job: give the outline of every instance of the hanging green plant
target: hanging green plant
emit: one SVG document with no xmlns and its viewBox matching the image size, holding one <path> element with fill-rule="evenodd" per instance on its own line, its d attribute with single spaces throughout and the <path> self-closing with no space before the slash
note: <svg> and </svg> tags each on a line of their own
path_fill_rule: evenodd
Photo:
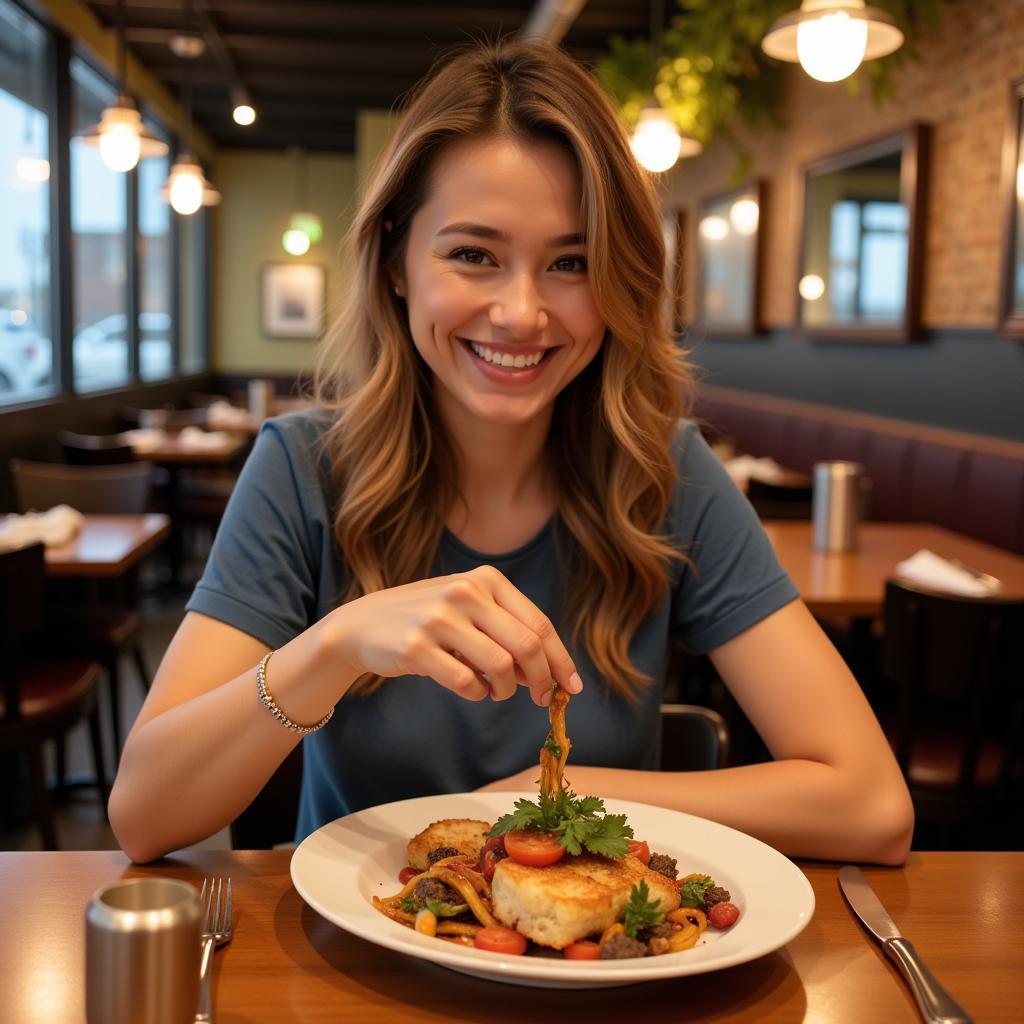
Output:
<svg viewBox="0 0 1024 1024">
<path fill-rule="evenodd" d="M 784 65 L 764 55 L 760 43 L 775 20 L 798 6 L 800 0 L 676 0 L 680 12 L 661 36 L 656 51 L 648 39 L 627 39 L 618 34 L 610 39 L 608 54 L 599 61 L 596 71 L 599 82 L 617 103 L 626 126 L 633 129 L 644 106 L 655 96 L 676 122 L 678 129 L 707 145 L 717 137 L 726 137 L 743 154 L 733 132 L 734 125 L 782 127 L 781 88 Z M 908 59 L 920 59 L 914 41 L 940 25 L 943 6 L 959 0 L 874 0 L 873 5 L 892 15 L 905 37 L 904 46 L 888 57 L 867 62 L 845 82 L 848 93 L 856 94 L 867 80 L 875 103 L 894 97 L 893 70 Z"/>
</svg>

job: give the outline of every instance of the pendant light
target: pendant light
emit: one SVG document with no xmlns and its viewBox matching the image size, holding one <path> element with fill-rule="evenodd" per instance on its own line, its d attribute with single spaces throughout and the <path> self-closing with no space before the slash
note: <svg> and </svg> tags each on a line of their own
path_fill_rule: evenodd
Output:
<svg viewBox="0 0 1024 1024">
<path fill-rule="evenodd" d="M 648 171 L 659 173 L 669 170 L 680 157 L 692 156 L 701 152 L 702 146 L 696 139 L 681 136 L 673 118 L 654 96 L 641 112 L 630 140 L 630 146 L 638 162 Z M 662 0 L 652 0 L 650 11 L 650 44 L 656 69 L 660 56 L 660 38 L 664 22 Z"/>
<path fill-rule="evenodd" d="M 186 72 L 183 82 L 185 110 L 181 147 L 161 193 L 162 198 L 168 201 L 174 210 L 181 215 L 192 215 L 202 206 L 217 205 L 221 199 L 221 194 L 206 180 L 201 167 L 191 150 L 192 110 L 192 89 L 190 73 Z M 186 20 L 191 21 L 191 4 L 186 0 Z"/>
<path fill-rule="evenodd" d="M 132 170 L 141 158 L 160 156 L 167 153 L 168 147 L 163 141 L 145 131 L 142 125 L 141 115 L 134 102 L 125 92 L 126 66 L 126 55 L 123 0 L 117 0 L 116 42 L 117 46 L 117 82 L 118 94 L 113 105 L 103 110 L 99 124 L 89 128 L 79 136 L 86 145 L 98 146 L 102 161 L 111 171 L 126 172 Z"/>
<path fill-rule="evenodd" d="M 762 42 L 762 48 L 769 57 L 790 62 L 799 62 L 810 77 L 823 82 L 839 81 L 854 73 L 863 61 L 879 58 L 893 52 L 903 44 L 904 36 L 890 15 L 876 8 L 866 6 L 864 0 L 803 0 L 799 10 L 788 13 L 774 23 Z"/>
<path fill-rule="evenodd" d="M 289 225 L 282 235 L 282 247 L 288 254 L 298 256 L 306 254 L 311 246 L 317 244 L 323 238 L 323 229 L 320 217 L 309 210 L 308 191 L 308 169 L 303 151 L 298 147 L 293 147 L 292 152 L 295 164 L 296 200 L 296 211 L 290 219 Z"/>
</svg>

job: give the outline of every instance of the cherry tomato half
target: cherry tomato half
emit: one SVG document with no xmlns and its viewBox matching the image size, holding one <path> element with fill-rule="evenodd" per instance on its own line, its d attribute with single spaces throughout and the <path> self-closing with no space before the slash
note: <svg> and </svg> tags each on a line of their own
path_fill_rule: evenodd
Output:
<svg viewBox="0 0 1024 1024">
<path fill-rule="evenodd" d="M 482 927 L 474 936 L 474 944 L 476 948 L 510 955 L 521 955 L 526 951 L 527 941 L 525 937 L 511 928 L 496 926 Z"/>
<path fill-rule="evenodd" d="M 488 839 L 480 850 L 478 869 L 487 881 L 492 881 L 495 867 L 499 860 L 498 851 L 505 852 L 505 835 L 500 835 Z"/>
<path fill-rule="evenodd" d="M 651 856 L 649 847 L 647 841 L 633 839 L 629 841 L 629 855 L 638 859 L 646 866 L 649 862 Z"/>
<path fill-rule="evenodd" d="M 422 873 L 423 872 L 419 869 L 408 866 L 400 870 L 399 877 L 399 881 L 403 886 L 409 882 L 413 878 Z"/>
<path fill-rule="evenodd" d="M 713 905 L 708 913 L 708 917 L 710 924 L 717 928 L 727 928 L 736 922 L 740 915 L 739 908 L 734 904 L 730 902 L 721 902 Z"/>
<path fill-rule="evenodd" d="M 600 958 L 600 947 L 599 943 L 588 940 L 581 940 L 566 946 L 563 950 L 563 954 L 566 959 L 575 960 L 596 960 Z"/>
<path fill-rule="evenodd" d="M 542 867 L 552 865 L 563 857 L 565 850 L 554 834 L 521 830 L 514 830 L 505 834 L 505 848 L 510 858 L 523 865 Z"/>
</svg>

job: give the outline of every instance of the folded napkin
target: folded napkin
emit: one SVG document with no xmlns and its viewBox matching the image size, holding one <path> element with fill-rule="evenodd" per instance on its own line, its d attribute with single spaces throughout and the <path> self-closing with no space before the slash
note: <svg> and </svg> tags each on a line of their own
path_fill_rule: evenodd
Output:
<svg viewBox="0 0 1024 1024">
<path fill-rule="evenodd" d="M 43 512 L 30 512 L 23 515 L 12 514 L 0 521 L 0 550 L 11 550 L 41 541 L 47 546 L 56 547 L 70 542 L 79 532 L 84 521 L 83 515 L 72 507 L 62 504 Z"/>
<path fill-rule="evenodd" d="M 226 401 L 219 400 L 211 404 L 207 410 L 207 424 L 212 427 L 223 427 L 227 428 L 238 427 L 247 427 L 251 420 L 250 414 L 247 409 L 232 405 Z"/>
<path fill-rule="evenodd" d="M 148 454 L 159 448 L 168 438 L 165 430 L 157 428 L 139 428 L 123 432 L 121 436 L 138 454 Z"/>
<path fill-rule="evenodd" d="M 909 558 L 897 564 L 896 571 L 897 576 L 930 589 L 970 597 L 986 597 L 996 593 L 1001 587 L 1000 582 L 992 577 L 981 574 L 976 575 L 961 565 L 947 560 L 926 549 L 922 549 Z"/>
<path fill-rule="evenodd" d="M 785 471 L 783 467 L 770 457 L 759 458 L 749 455 L 742 455 L 727 460 L 724 465 L 730 476 L 741 489 L 745 489 L 749 479 L 754 478 L 765 483 L 781 483 L 785 478 Z"/>
<path fill-rule="evenodd" d="M 180 432 L 177 439 L 180 447 L 191 450 L 200 450 L 215 449 L 220 447 L 230 440 L 230 435 L 223 431 L 205 431 L 195 426 L 187 426 Z"/>
</svg>

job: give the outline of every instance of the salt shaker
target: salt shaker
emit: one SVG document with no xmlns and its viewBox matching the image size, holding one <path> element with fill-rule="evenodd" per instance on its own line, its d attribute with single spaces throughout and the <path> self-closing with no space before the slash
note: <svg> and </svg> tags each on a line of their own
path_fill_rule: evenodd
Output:
<svg viewBox="0 0 1024 1024">
<path fill-rule="evenodd" d="M 247 390 L 248 400 L 248 410 L 252 418 L 257 422 L 261 422 L 271 416 L 274 393 L 274 386 L 272 381 L 265 379 L 253 379 L 248 382 Z"/>
<path fill-rule="evenodd" d="M 812 512 L 814 548 L 828 552 L 848 552 L 855 549 L 864 491 L 864 469 L 859 463 L 845 461 L 827 461 L 815 463 L 813 474 L 813 503 Z"/>
<path fill-rule="evenodd" d="M 193 1024 L 198 998 L 202 906 L 196 888 L 182 881 L 156 877 L 126 880 L 96 891 L 86 910 L 86 1015 L 88 1024 Z"/>
</svg>

